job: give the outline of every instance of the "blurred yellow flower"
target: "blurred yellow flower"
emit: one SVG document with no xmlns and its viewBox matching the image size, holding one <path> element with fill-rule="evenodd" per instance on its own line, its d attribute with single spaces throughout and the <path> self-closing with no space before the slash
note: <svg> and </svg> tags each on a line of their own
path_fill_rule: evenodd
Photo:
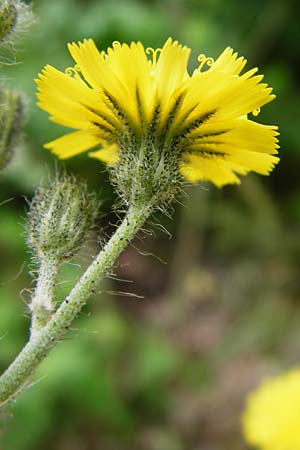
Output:
<svg viewBox="0 0 300 450">
<path fill-rule="evenodd" d="M 275 378 L 264 381 L 248 398 L 246 408 L 242 419 L 244 434 L 245 438 L 250 445 L 261 450 L 300 450 L 300 369 L 296 369 Z"/>
<path fill-rule="evenodd" d="M 62 72 L 47 64 L 37 79 L 39 106 L 50 113 L 52 121 L 77 130 L 44 145 L 63 160 L 91 149 L 95 150 L 89 155 L 114 166 L 122 157 L 122 153 L 129 150 L 135 155 L 142 146 L 160 154 L 171 153 L 177 158 L 179 172 L 190 182 L 201 180 L 211 181 L 219 187 L 231 183 L 239 183 L 238 175 L 246 175 L 250 170 L 265 175 L 269 174 L 277 162 L 277 127 L 259 124 L 249 119 L 246 114 L 258 112 L 260 107 L 271 101 L 275 97 L 267 84 L 261 82 L 264 76 L 256 75 L 257 67 L 242 74 L 247 61 L 228 47 L 215 61 L 202 55 L 198 56 L 199 66 L 190 76 L 187 71 L 190 49 L 169 38 L 161 49 L 144 48 L 140 42 L 133 42 L 129 45 L 116 42 L 105 52 L 100 53 L 92 39 L 67 45 L 76 65 Z"/>
</svg>

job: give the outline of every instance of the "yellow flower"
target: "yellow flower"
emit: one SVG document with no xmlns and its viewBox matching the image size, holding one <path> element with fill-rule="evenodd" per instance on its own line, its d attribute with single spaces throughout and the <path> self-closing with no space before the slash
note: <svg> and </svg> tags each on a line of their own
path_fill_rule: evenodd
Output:
<svg viewBox="0 0 300 450">
<path fill-rule="evenodd" d="M 247 61 L 228 48 L 214 61 L 204 55 L 199 56 L 199 66 L 190 76 L 187 70 L 190 49 L 169 38 L 161 49 L 145 49 L 141 43 L 122 44 L 114 42 L 107 52 L 99 52 L 92 39 L 67 45 L 76 65 L 63 73 L 48 64 L 37 78 L 39 106 L 50 113 L 52 121 L 77 130 L 44 145 L 60 158 L 65 159 L 94 148 L 89 155 L 103 161 L 111 166 L 117 166 L 126 152 L 131 152 L 134 159 L 142 147 L 147 154 L 147 160 L 151 159 L 154 152 L 164 156 L 164 161 L 170 157 L 176 158 L 176 166 L 179 174 L 192 183 L 201 180 L 210 181 L 220 187 L 226 184 L 239 183 L 238 175 L 245 175 L 251 170 L 267 176 L 279 159 L 273 155 L 277 153 L 277 127 L 259 124 L 249 119 L 246 114 L 259 111 L 260 107 L 269 102 L 275 97 L 267 84 L 261 83 L 263 76 L 256 74 L 257 68 L 241 74 Z M 162 159 L 154 157 L 157 167 L 161 166 Z"/>
<path fill-rule="evenodd" d="M 260 387 L 249 396 L 244 414 L 242 419 L 245 438 L 250 445 L 262 450 L 300 450 L 300 369 L 294 369 L 285 374 L 263 382 Z"/>
</svg>

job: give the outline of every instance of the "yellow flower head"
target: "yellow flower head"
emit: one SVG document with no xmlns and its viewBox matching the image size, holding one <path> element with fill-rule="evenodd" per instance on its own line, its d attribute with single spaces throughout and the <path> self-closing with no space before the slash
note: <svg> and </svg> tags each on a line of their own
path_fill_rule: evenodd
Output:
<svg viewBox="0 0 300 450">
<path fill-rule="evenodd" d="M 144 48 L 140 42 L 133 42 L 129 45 L 116 42 L 106 52 L 98 50 L 92 39 L 67 45 L 76 65 L 62 72 L 47 64 L 37 79 L 39 106 L 49 112 L 53 121 L 77 130 L 44 145 L 60 158 L 64 159 L 92 149 L 89 155 L 102 161 L 132 178 L 137 166 L 150 169 L 140 176 L 145 180 L 152 179 L 152 190 L 164 184 L 164 177 L 175 185 L 182 177 L 193 183 L 200 180 L 210 181 L 219 187 L 231 183 L 239 183 L 238 175 L 254 171 L 267 176 L 277 162 L 277 127 L 259 124 L 249 119 L 246 114 L 258 112 L 259 108 L 273 99 L 272 89 L 262 82 L 263 76 L 256 74 L 257 68 L 242 73 L 247 61 L 228 48 L 214 61 L 204 55 L 199 56 L 199 67 L 190 75 L 187 70 L 190 49 L 169 38 L 161 49 Z M 131 188 L 129 179 L 124 190 Z"/>
<path fill-rule="evenodd" d="M 273 379 L 267 380 L 261 384 L 261 386 L 248 397 L 247 405 L 242 419 L 245 438 L 249 444 L 258 449 L 263 450 L 300 450 L 300 370 L 296 369 Z"/>
</svg>

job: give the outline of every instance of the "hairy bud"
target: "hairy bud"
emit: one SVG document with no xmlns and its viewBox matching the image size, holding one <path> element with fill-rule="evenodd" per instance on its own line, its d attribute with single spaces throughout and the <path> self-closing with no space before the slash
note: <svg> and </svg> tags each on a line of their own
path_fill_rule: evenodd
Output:
<svg viewBox="0 0 300 450">
<path fill-rule="evenodd" d="M 5 43 L 10 43 L 20 33 L 27 31 L 34 19 L 31 7 L 20 0 L 0 0 L 0 44 Z"/>
<path fill-rule="evenodd" d="M 16 24 L 17 20 L 17 10 L 13 3 L 9 2 L 1 2 L 0 5 L 0 42 L 6 39 L 10 34 L 13 30 Z"/>
<path fill-rule="evenodd" d="M 11 160 L 16 145 L 19 139 L 21 133 L 23 121 L 23 103 L 19 94 L 13 91 L 6 89 L 0 89 L 0 170 L 4 169 Z"/>
<path fill-rule="evenodd" d="M 62 262 L 71 258 L 80 248 L 95 219 L 98 209 L 98 205 L 95 196 L 88 192 L 86 183 L 77 181 L 74 177 L 66 176 L 53 180 L 49 186 L 39 188 L 31 203 L 29 212 L 28 243 L 32 248 L 35 254 L 41 259 L 50 257 Z"/>
</svg>

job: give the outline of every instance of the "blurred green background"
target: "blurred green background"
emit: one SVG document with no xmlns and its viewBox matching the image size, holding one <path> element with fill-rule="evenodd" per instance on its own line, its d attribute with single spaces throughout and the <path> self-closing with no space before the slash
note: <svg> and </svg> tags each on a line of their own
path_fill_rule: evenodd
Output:
<svg viewBox="0 0 300 450">
<path fill-rule="evenodd" d="M 215 58 L 228 44 L 248 58 L 249 67 L 258 66 L 278 97 L 257 117 L 260 122 L 280 125 L 281 162 L 269 178 L 249 175 L 240 185 L 219 190 L 213 186 L 203 185 L 187 189 L 187 194 L 175 208 L 172 220 L 157 215 L 149 227 L 154 233 L 145 240 L 136 240 L 121 257 L 115 270 L 117 278 L 131 280 L 131 283 L 108 279 L 102 293 L 95 295 L 75 323 L 72 331 L 39 368 L 35 384 L 1 415 L 0 450 L 239 450 L 247 448 L 241 436 L 240 416 L 247 393 L 265 376 L 300 364 L 300 232 L 299 65 L 300 61 L 299 4 L 290 0 L 256 0 L 245 2 L 234 0 L 117 1 L 111 0 L 37 0 L 34 5 L 37 21 L 28 36 L 18 44 L 17 66 L 3 68 L 2 75 L 6 82 L 26 93 L 27 120 L 22 143 L 11 166 L 1 175 L 0 244 L 1 259 L 0 344 L 0 368 L 4 370 L 26 341 L 29 322 L 26 304 L 34 284 L 27 272 L 34 269 L 24 242 L 24 221 L 27 199 L 31 198 L 36 187 L 62 164 L 42 148 L 43 143 L 63 134 L 63 128 L 48 121 L 47 114 L 36 108 L 34 79 L 43 66 L 49 63 L 61 69 L 73 64 L 66 48 L 66 42 L 92 37 L 103 50 L 114 41 L 141 40 L 145 46 L 160 47 L 169 35 L 192 48 L 191 69 L 195 67 L 197 55 L 202 52 Z M 97 190 L 103 201 L 99 226 L 103 227 L 103 238 L 112 232 L 116 217 L 111 207 L 116 197 L 102 165 L 95 160 L 79 156 L 63 164 L 68 171 L 88 179 L 90 187 Z M 96 251 L 97 244 L 94 239 L 76 260 L 77 265 L 66 265 L 60 278 L 67 283 L 57 285 L 57 297 L 62 298 Z M 162 223 L 172 237 L 161 230 L 157 223 Z M 145 298 L 129 297 L 125 293 L 132 293 Z"/>
</svg>

